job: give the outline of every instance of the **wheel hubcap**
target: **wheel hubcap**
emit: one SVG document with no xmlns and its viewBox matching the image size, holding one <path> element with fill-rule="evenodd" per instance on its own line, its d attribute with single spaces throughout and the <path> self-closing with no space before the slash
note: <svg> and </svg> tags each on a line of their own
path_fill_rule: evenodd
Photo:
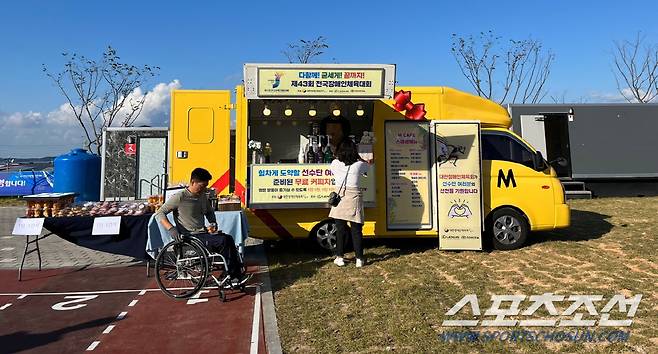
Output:
<svg viewBox="0 0 658 354">
<path fill-rule="evenodd" d="M 319 245 L 323 248 L 329 250 L 333 250 L 336 246 L 336 227 L 334 223 L 328 222 L 319 227 L 316 233 L 316 239 Z"/>
<path fill-rule="evenodd" d="M 513 216 L 508 215 L 504 215 L 496 219 L 493 225 L 493 232 L 494 236 L 499 242 L 503 244 L 510 245 L 516 243 L 520 239 L 521 235 L 521 222 Z"/>
</svg>

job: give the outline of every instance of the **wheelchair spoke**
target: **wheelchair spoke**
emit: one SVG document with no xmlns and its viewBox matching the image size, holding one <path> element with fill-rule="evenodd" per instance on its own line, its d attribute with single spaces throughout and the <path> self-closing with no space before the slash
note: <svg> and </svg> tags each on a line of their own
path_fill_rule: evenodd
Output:
<svg viewBox="0 0 658 354">
<path fill-rule="evenodd" d="M 189 268 L 190 267 L 181 266 L 180 269 L 183 270 L 184 270 L 189 274 L 201 273 L 201 271 L 197 269 Z"/>
<path fill-rule="evenodd" d="M 173 260 L 168 258 L 166 259 L 162 259 L 160 264 L 176 268 L 176 263 L 177 263 L 174 258 Z"/>
<path fill-rule="evenodd" d="M 164 279 L 169 280 L 175 280 L 177 277 L 177 271 L 174 270 L 174 271 L 167 272 L 163 274 Z"/>
<path fill-rule="evenodd" d="M 176 269 L 176 264 L 170 263 L 162 263 L 162 266 L 169 268 Z"/>
<path fill-rule="evenodd" d="M 163 264 L 172 265 L 175 267 L 176 263 L 176 258 L 174 254 L 172 253 L 167 253 L 165 257 L 166 258 L 162 260 Z"/>
<path fill-rule="evenodd" d="M 206 282 L 206 278 L 210 271 L 210 266 L 209 261 L 206 256 L 206 252 L 202 246 L 193 242 L 185 241 L 182 243 L 168 243 L 162 250 L 156 260 L 156 279 L 161 290 L 170 297 L 179 298 L 186 298 L 196 293 Z"/>
</svg>

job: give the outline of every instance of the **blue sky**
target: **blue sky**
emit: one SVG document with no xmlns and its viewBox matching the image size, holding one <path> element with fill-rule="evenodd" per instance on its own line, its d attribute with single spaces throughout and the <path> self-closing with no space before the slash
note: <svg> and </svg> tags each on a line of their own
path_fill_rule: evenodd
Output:
<svg viewBox="0 0 658 354">
<path fill-rule="evenodd" d="M 322 60 L 329 62 L 333 58 L 342 63 L 396 63 L 398 83 L 405 85 L 445 85 L 472 92 L 450 53 L 451 33 L 467 34 L 490 30 L 506 38 L 522 39 L 530 37 L 540 40 L 555 53 L 556 58 L 548 84 L 549 92 L 560 95 L 566 91 L 567 99 L 592 101 L 616 100 L 616 85 L 611 69 L 612 40 L 632 39 L 639 30 L 645 33 L 647 43 L 658 43 L 657 1 L 469 1 L 465 2 L 419 1 L 351 1 L 196 1 L 192 2 L 144 1 L 35 1 L 3 2 L 0 9 L 0 120 L 13 115 L 15 125 L 5 125 L 0 133 L 0 156 L 5 156 L 18 146 L 30 143 L 14 139 L 10 145 L 6 143 L 10 136 L 30 139 L 30 134 L 8 134 L 10 129 L 24 129 L 18 122 L 26 115 L 56 111 L 65 101 L 41 71 L 41 63 L 55 69 L 62 68 L 61 52 L 66 51 L 97 57 L 108 44 L 114 46 L 123 60 L 133 64 L 153 64 L 162 68 L 159 76 L 143 90 L 148 91 L 161 82 L 165 88 L 212 89 L 231 88 L 240 82 L 243 62 L 286 62 L 281 52 L 287 43 L 303 38 L 326 37 L 330 46 Z M 64 144 L 74 144 L 76 133 L 71 133 L 68 140 L 45 149 L 29 148 L 35 153 L 65 150 Z M 167 109 L 153 109 L 154 114 L 166 114 Z M 39 124 L 48 124 L 44 119 L 34 119 Z"/>
</svg>

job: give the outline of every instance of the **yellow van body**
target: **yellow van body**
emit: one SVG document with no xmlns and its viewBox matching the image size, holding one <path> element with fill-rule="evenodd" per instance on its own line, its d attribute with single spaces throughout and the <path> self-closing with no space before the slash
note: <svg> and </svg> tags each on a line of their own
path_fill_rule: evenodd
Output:
<svg viewBox="0 0 658 354">
<path fill-rule="evenodd" d="M 235 104 L 231 104 L 229 91 L 174 90 L 172 94 L 170 161 L 170 183 L 184 182 L 193 167 L 203 167 L 209 170 L 215 179 L 211 184 L 220 193 L 228 193 L 230 182 L 230 110 L 235 108 L 235 177 L 232 192 L 240 196 L 245 207 L 247 192 L 247 149 L 249 125 L 248 101 L 245 96 L 243 86 L 237 86 L 235 93 Z M 548 167 L 543 171 L 537 171 L 519 163 L 495 160 L 482 162 L 482 193 L 485 218 L 500 207 L 511 207 L 525 216 L 532 231 L 569 227 L 570 213 L 561 184 L 553 168 Z M 482 133 L 503 134 L 521 142 L 534 152 L 533 148 L 510 130 L 511 120 L 507 110 L 492 101 L 447 87 L 397 87 L 412 92 L 414 103 L 424 103 L 428 120 L 476 120 L 481 122 Z M 406 119 L 392 108 L 394 100 L 378 100 L 374 102 L 373 127 L 376 142 L 374 148 L 376 179 L 376 207 L 365 209 L 364 237 L 437 237 L 437 225 L 431 230 L 400 231 L 388 230 L 386 226 L 386 196 L 385 163 L 376 163 L 385 159 L 384 142 L 384 121 Z M 291 238 L 307 238 L 319 224 L 328 219 L 328 209 L 322 208 L 287 209 L 247 209 L 251 237 L 273 240 Z"/>
</svg>

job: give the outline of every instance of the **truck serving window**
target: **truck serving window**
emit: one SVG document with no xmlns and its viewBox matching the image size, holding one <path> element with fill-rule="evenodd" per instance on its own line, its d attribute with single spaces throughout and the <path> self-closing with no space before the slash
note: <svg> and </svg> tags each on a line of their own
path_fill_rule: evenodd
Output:
<svg viewBox="0 0 658 354">
<path fill-rule="evenodd" d="M 533 168 L 533 153 L 518 141 L 510 136 L 502 134 L 488 133 L 482 133 L 482 160 L 498 160 L 514 162 Z"/>
</svg>

